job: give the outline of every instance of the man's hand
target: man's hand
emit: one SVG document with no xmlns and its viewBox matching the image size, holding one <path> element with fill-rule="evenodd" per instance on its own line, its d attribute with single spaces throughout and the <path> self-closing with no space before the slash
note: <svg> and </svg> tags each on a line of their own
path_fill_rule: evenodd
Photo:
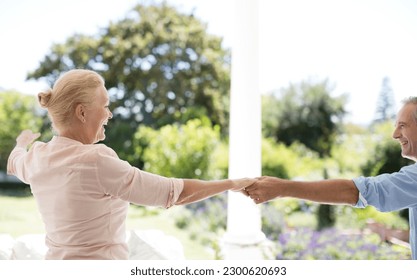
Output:
<svg viewBox="0 0 417 280">
<path fill-rule="evenodd" d="M 253 184 L 245 189 L 251 199 L 257 204 L 263 203 L 268 201 L 282 196 L 282 191 L 284 187 L 290 181 L 268 176 L 264 176 L 256 179 L 259 179 Z"/>
</svg>

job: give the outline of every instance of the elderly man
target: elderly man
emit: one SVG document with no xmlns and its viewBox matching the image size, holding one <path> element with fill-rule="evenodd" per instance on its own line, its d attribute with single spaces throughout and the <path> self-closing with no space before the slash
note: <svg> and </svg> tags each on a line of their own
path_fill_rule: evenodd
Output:
<svg viewBox="0 0 417 280">
<path fill-rule="evenodd" d="M 346 204 L 361 208 L 371 205 L 383 212 L 394 211 L 409 208 L 410 230 L 410 241 L 412 252 L 412 258 L 417 260 L 417 236 L 416 232 L 417 218 L 417 164 L 404 167 L 398 172 L 390 174 L 384 174 L 374 177 L 359 177 L 352 180 L 340 179 L 336 179 L 306 182 L 285 180 L 273 177 L 263 177 L 253 185 L 246 188 L 246 192 L 257 204 L 281 197 L 290 197 L 308 200 L 326 204 Z M 400 143 L 403 157 L 417 161 L 417 97 L 411 97 L 403 101 L 403 106 L 398 113 L 394 131 L 392 136 Z"/>
</svg>

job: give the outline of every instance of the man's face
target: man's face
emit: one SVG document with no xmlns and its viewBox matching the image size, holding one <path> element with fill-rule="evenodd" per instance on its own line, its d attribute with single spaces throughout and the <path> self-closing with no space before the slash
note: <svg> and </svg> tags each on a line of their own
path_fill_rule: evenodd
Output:
<svg viewBox="0 0 417 280">
<path fill-rule="evenodd" d="M 414 116 L 417 109 L 417 105 L 413 104 L 405 104 L 402 108 L 398 113 L 394 131 L 393 134 L 393 138 L 399 141 L 402 151 L 401 155 L 405 158 L 408 158 L 412 160 L 417 161 L 417 122 Z"/>
</svg>

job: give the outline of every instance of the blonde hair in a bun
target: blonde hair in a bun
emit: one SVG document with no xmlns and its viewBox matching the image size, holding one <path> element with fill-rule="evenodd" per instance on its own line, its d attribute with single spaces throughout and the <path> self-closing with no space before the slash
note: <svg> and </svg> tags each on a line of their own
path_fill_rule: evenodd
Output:
<svg viewBox="0 0 417 280">
<path fill-rule="evenodd" d="M 40 106 L 48 110 L 48 115 L 52 123 L 52 128 L 58 132 L 69 127 L 73 119 L 75 108 L 78 104 L 87 104 L 93 102 L 95 90 L 99 87 L 104 85 L 104 79 L 97 73 L 91 70 L 75 69 L 64 73 L 55 83 L 52 89 L 42 92 L 38 94 L 38 99 Z"/>
<path fill-rule="evenodd" d="M 47 108 L 48 106 L 48 104 L 52 94 L 52 90 L 50 88 L 49 90 L 42 92 L 38 93 L 38 99 L 39 103 L 42 108 Z"/>
</svg>

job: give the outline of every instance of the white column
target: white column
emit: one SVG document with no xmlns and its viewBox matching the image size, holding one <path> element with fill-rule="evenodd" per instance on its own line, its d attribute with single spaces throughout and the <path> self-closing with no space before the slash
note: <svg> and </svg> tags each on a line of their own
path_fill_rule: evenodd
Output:
<svg viewBox="0 0 417 280">
<path fill-rule="evenodd" d="M 261 176 L 261 104 L 259 88 L 258 59 L 258 5 L 257 0 L 235 0 L 234 39 L 232 43 L 231 78 L 230 130 L 229 147 L 229 178 L 256 177 Z M 266 239 L 261 230 L 261 221 L 260 208 L 250 199 L 240 193 L 228 192 L 227 231 L 223 240 L 223 258 L 228 259 L 263 259 L 262 253 L 259 245 Z"/>
</svg>

